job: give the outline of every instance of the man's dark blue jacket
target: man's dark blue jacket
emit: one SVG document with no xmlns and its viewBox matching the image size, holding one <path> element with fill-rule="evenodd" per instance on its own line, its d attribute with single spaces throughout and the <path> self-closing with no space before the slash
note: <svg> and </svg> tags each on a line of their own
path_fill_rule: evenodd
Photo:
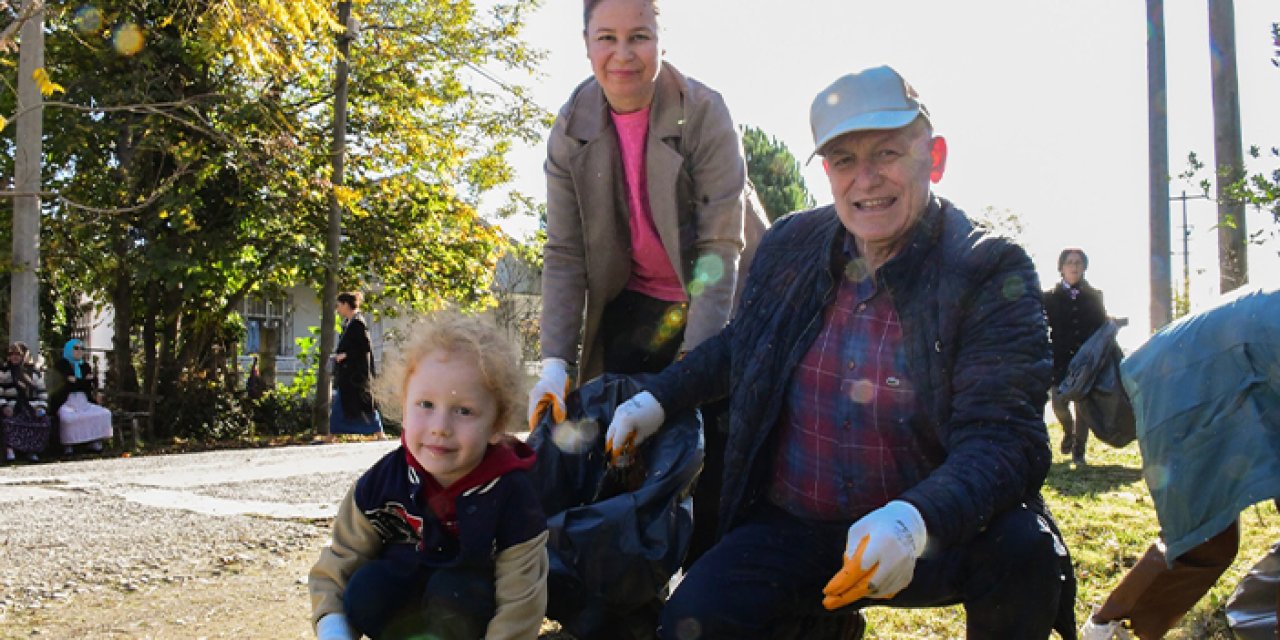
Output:
<svg viewBox="0 0 1280 640">
<path fill-rule="evenodd" d="M 915 425 L 934 428 L 947 453 L 946 460 L 923 481 L 898 497 L 918 507 L 933 543 L 948 546 L 971 539 L 997 514 L 1023 502 L 1037 502 L 1051 459 L 1043 414 L 1052 366 L 1038 278 L 1030 258 L 1017 244 L 980 229 L 949 202 L 934 197 L 903 249 L 876 272 L 877 288 L 890 293 L 901 323 L 909 373 L 916 386 Z M 738 525 L 766 495 L 777 426 L 790 378 L 820 329 L 824 310 L 836 294 L 838 256 L 846 232 L 831 205 L 781 218 L 763 238 L 748 276 L 741 305 L 730 325 L 659 375 L 649 389 L 669 414 L 730 395 L 730 421 L 720 513 L 721 534 Z"/>
</svg>

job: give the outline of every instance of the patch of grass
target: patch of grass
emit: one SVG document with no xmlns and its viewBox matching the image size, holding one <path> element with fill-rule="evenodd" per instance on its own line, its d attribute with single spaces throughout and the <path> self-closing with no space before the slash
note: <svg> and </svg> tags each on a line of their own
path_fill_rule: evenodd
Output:
<svg viewBox="0 0 1280 640">
<path fill-rule="evenodd" d="M 1056 452 L 1062 429 L 1054 423 L 1049 429 L 1054 459 L 1043 493 L 1061 529 L 1073 557 L 1078 584 L 1076 611 L 1077 625 L 1095 604 L 1100 604 L 1158 535 L 1159 527 L 1154 507 L 1141 473 L 1141 459 L 1136 442 L 1118 450 L 1091 438 L 1086 467 L 1074 468 L 1068 458 Z M 1225 604 L 1241 577 L 1280 537 L 1280 518 L 1270 500 L 1241 512 L 1241 547 L 1235 563 L 1167 637 L 1173 640 L 1232 639 L 1224 614 Z M 897 610 L 880 607 L 867 608 L 868 638 L 912 640 L 920 638 L 964 638 L 965 612 L 959 606 L 933 609 Z M 358 442 L 377 438 L 357 435 L 319 436 L 309 432 L 286 436 L 262 436 L 215 442 L 175 439 L 169 442 L 152 444 L 132 455 L 149 455 L 224 449 L 267 447 L 334 442 Z M 553 623 L 548 623 L 543 638 L 560 638 Z M 75 457 L 97 457 L 103 454 L 83 454 Z M 106 455 L 120 455 L 109 450 Z"/>
<path fill-rule="evenodd" d="M 1136 442 L 1118 450 L 1091 438 L 1087 466 L 1075 469 L 1067 457 L 1056 453 L 1062 429 L 1054 423 L 1049 429 L 1055 459 L 1043 491 L 1071 552 L 1078 582 L 1076 618 L 1081 622 L 1094 604 L 1100 604 L 1158 535 L 1159 527 L 1154 507 L 1141 473 L 1141 459 Z M 1224 606 L 1241 577 L 1280 539 L 1280 518 L 1270 500 L 1241 512 L 1241 542 L 1237 560 L 1167 638 L 1187 640 L 1232 639 L 1224 614 Z M 903 610 L 876 608 L 867 609 L 868 639 L 964 638 L 964 612 L 959 606 L 941 609 Z"/>
</svg>

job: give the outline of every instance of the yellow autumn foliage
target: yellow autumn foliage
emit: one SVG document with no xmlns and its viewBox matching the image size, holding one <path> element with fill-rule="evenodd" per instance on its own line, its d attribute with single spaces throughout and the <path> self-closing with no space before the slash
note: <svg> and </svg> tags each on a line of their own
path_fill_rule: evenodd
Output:
<svg viewBox="0 0 1280 640">
<path fill-rule="evenodd" d="M 323 47 L 328 45 L 332 39 L 316 37 L 325 30 L 336 33 L 341 29 L 332 12 L 332 2 L 325 0 L 222 0 L 213 5 L 201 20 L 202 36 L 216 45 L 222 45 L 237 65 L 248 74 L 275 75 L 285 70 L 302 71 L 306 68 L 305 61 L 299 58 L 303 50 L 299 43 L 313 43 Z"/>
<path fill-rule="evenodd" d="M 55 93 L 64 93 L 65 89 L 59 84 L 52 82 L 46 69 L 42 67 L 36 69 L 32 72 L 32 76 L 37 85 L 41 94 L 46 98 L 50 97 Z"/>
</svg>

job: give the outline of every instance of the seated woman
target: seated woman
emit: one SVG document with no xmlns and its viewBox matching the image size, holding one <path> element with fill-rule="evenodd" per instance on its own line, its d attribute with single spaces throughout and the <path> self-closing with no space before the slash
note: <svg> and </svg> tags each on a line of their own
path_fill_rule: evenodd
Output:
<svg viewBox="0 0 1280 640">
<path fill-rule="evenodd" d="M 84 347 L 79 339 L 71 339 L 64 346 L 62 359 L 55 362 L 54 367 L 65 383 L 52 400 L 51 406 L 55 408 L 59 424 L 60 440 L 64 447 L 64 454 L 71 454 L 75 444 L 89 443 L 91 451 L 100 452 L 103 448 L 103 442 L 113 435 L 110 410 L 94 403 L 93 397 L 96 393 L 96 380 L 88 363 L 84 358 Z"/>
<path fill-rule="evenodd" d="M 28 347 L 23 342 L 14 342 L 9 345 L 6 359 L 0 363 L 0 430 L 3 434 L 6 461 L 16 460 L 16 453 L 24 453 L 31 462 L 39 461 L 38 454 L 47 446 L 50 433 L 50 422 L 47 412 L 47 396 L 43 381 L 43 374 L 31 359 Z"/>
</svg>

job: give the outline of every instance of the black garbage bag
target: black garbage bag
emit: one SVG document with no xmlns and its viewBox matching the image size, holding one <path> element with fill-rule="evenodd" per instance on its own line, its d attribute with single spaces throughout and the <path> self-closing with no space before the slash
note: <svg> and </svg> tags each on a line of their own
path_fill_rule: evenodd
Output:
<svg viewBox="0 0 1280 640">
<path fill-rule="evenodd" d="M 1113 344 L 1109 349 L 1112 355 L 1094 380 L 1094 386 L 1088 395 L 1078 405 L 1080 416 L 1090 430 L 1100 441 L 1117 448 L 1126 446 L 1136 438 L 1136 418 L 1129 398 L 1122 384 L 1119 365 L 1122 359 L 1122 353 L 1117 345 Z"/>
<path fill-rule="evenodd" d="M 697 411 L 669 417 L 662 428 L 639 447 L 630 466 L 613 469 L 604 453 L 604 437 L 615 408 L 643 388 L 644 376 L 604 375 L 585 384 L 566 398 L 567 420 L 557 426 L 546 414 L 527 440 L 537 453 L 537 463 L 530 473 L 548 518 L 550 566 L 548 616 L 560 622 L 564 630 L 579 638 L 652 637 L 666 586 L 678 568 L 691 540 L 693 525 L 690 495 L 703 463 L 702 425 Z"/>
<path fill-rule="evenodd" d="M 1136 438 L 1136 419 L 1130 400 L 1123 386 L 1120 374 L 1120 363 L 1123 359 L 1123 353 L 1115 339 L 1119 328 L 1114 320 L 1108 319 L 1081 347 L 1069 364 L 1068 374 L 1058 389 L 1063 398 L 1077 403 L 1077 420 L 1089 428 L 1098 439 L 1113 447 L 1124 447 Z"/>
<path fill-rule="evenodd" d="M 1280 588 L 1280 542 L 1271 547 L 1267 554 L 1248 571 L 1226 603 L 1225 614 L 1229 625 L 1238 640 L 1274 640 L 1277 636 L 1277 595 Z"/>
</svg>

